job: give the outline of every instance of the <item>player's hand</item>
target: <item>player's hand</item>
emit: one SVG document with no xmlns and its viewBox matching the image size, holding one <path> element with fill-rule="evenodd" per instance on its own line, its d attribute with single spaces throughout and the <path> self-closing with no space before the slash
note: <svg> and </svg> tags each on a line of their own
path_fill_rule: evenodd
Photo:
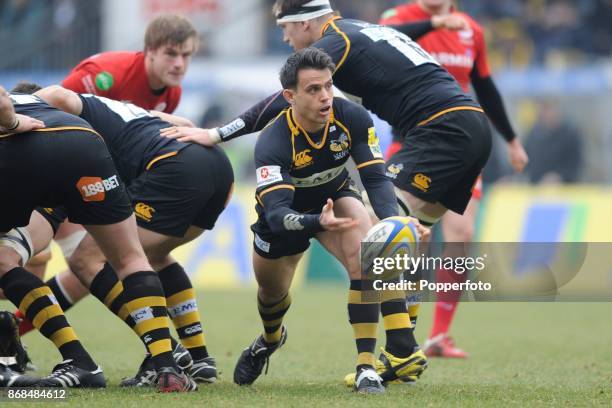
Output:
<svg viewBox="0 0 612 408">
<path fill-rule="evenodd" d="M 419 240 L 422 242 L 428 242 L 430 238 L 431 234 L 431 229 L 420 224 L 419 220 L 413 217 L 409 217 L 414 224 L 415 224 L 417 231 L 419 235 Z"/>
<path fill-rule="evenodd" d="M 172 127 L 161 129 L 160 132 L 161 136 L 177 140 L 180 142 L 191 142 L 203 145 L 204 146 L 214 146 L 216 143 L 209 133 L 209 129 L 196 128 L 181 126 L 172 126 Z"/>
<path fill-rule="evenodd" d="M 527 164 L 528 164 L 529 160 L 528 156 L 521 142 L 516 137 L 509 145 L 509 159 L 511 164 L 513 168 L 517 173 L 521 173 L 524 169 Z"/>
<path fill-rule="evenodd" d="M 150 110 L 150 114 L 159 118 L 175 126 L 184 127 L 189 127 L 194 128 L 195 124 L 190 120 L 184 117 L 154 110 Z"/>
<path fill-rule="evenodd" d="M 469 25 L 466 19 L 456 12 L 451 14 L 435 16 L 431 17 L 432 26 L 436 29 L 445 29 L 453 31 L 458 31 L 468 29 Z"/>
<path fill-rule="evenodd" d="M 354 227 L 358 225 L 358 221 L 351 218 L 339 218 L 335 217 L 333 210 L 333 201 L 328 198 L 327 203 L 323 206 L 320 218 L 320 223 L 323 228 L 328 231 L 337 231 L 346 230 Z"/>
<path fill-rule="evenodd" d="M 34 118 L 25 115 L 19 114 L 15 114 L 16 117 L 19 122 L 19 124 L 16 129 L 13 130 L 9 133 L 23 133 L 38 129 L 44 128 L 45 126 L 44 122 Z"/>
</svg>

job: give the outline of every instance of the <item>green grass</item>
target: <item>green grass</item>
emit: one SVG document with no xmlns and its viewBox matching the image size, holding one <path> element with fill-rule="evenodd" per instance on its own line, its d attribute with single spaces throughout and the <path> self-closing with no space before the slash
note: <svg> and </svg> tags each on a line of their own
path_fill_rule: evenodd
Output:
<svg viewBox="0 0 612 408">
<path fill-rule="evenodd" d="M 604 303 L 461 303 L 453 329 L 457 342 L 472 354 L 467 361 L 431 360 L 429 368 L 416 386 L 390 386 L 382 396 L 355 395 L 342 385 L 342 378 L 353 368 L 355 353 L 352 331 L 347 322 L 345 289 L 341 287 L 306 286 L 293 294 L 294 302 L 286 320 L 289 332 L 288 344 L 271 358 L 269 374 L 260 378 L 252 387 L 237 387 L 231 382 L 234 362 L 241 351 L 261 330 L 254 300 L 254 290 L 230 291 L 200 291 L 199 302 L 205 324 L 209 349 L 217 359 L 222 376 L 218 384 L 202 386 L 196 394 L 161 395 L 150 389 L 125 390 L 117 386 L 121 378 L 134 373 L 143 355 L 143 348 L 134 334 L 95 300 L 87 299 L 68 313 L 69 319 L 87 348 L 105 371 L 109 385 L 106 390 L 89 391 L 69 390 L 69 403 L 46 405 L 99 407 L 176 406 L 302 406 L 444 406 L 560 406 L 609 406 L 612 399 L 612 327 L 609 313 L 611 305 Z M 40 373 L 47 373 L 59 359 L 51 344 L 37 332 L 23 338 Z M 421 341 L 426 334 L 431 321 L 431 304 L 423 306 L 417 333 Z M 8 303 L 0 301 L 0 307 L 13 309 Z"/>
</svg>

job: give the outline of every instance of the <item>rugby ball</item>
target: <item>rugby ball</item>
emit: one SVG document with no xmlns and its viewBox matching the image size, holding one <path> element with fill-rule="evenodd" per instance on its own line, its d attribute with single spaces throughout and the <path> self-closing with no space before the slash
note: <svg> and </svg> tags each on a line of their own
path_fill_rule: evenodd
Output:
<svg viewBox="0 0 612 408">
<path fill-rule="evenodd" d="M 374 263 L 376 258 L 394 258 L 399 255 L 415 256 L 418 248 L 419 241 L 419 237 L 417 229 L 413 219 L 409 217 L 397 216 L 384 218 L 370 229 L 362 241 L 361 250 L 361 259 L 362 271 L 365 276 L 372 277 Z M 400 273 L 404 271 L 394 271 L 388 270 L 385 272 L 391 272 Z"/>
</svg>

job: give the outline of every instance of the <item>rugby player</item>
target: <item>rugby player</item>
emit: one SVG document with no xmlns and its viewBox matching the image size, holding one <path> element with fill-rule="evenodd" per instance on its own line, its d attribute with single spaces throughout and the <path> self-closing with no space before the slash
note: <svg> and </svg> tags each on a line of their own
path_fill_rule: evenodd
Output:
<svg viewBox="0 0 612 408">
<path fill-rule="evenodd" d="M 398 214 L 392 185 L 384 175 L 384 164 L 371 118 L 365 109 L 351 102 L 333 97 L 332 76 L 335 67 L 330 57 L 317 48 L 306 48 L 291 55 L 280 72 L 283 95 L 289 105 L 261 132 L 254 153 L 257 176 L 256 205 L 258 220 L 251 228 L 254 233 L 253 268 L 259 286 L 257 300 L 264 331 L 241 355 L 234 370 L 234 381 L 241 385 L 252 384 L 258 377 L 269 358 L 287 340 L 287 331 L 282 321 L 291 304 L 289 289 L 298 261 L 309 246 L 311 238 L 315 238 L 345 267 L 350 278 L 348 313 L 354 332 L 358 355 L 355 388 L 356 392 L 375 393 L 384 391 L 381 378 L 374 369 L 374 351 L 380 302 L 366 299 L 363 292 L 372 289 L 372 281 L 362 275 L 359 255 L 361 242 L 372 224 L 344 165 L 350 156 L 354 159 L 365 187 L 373 198 L 373 207 L 380 219 Z M 404 302 L 398 302 L 394 318 L 397 334 L 392 340 L 393 347 L 407 356 L 422 353 L 415 342 L 408 342 L 410 323 Z M 407 365 L 405 369 L 413 375 L 420 374 L 425 368 L 417 358 L 417 363 Z M 428 230 L 419 226 L 420 234 L 426 234 Z"/>
<path fill-rule="evenodd" d="M 85 120 L 50 107 L 36 96 L 21 94 L 10 94 L 0 88 L 0 122 L 6 133 L 0 140 L 0 190 L 8 193 L 3 196 L 3 210 L 0 216 L 0 285 L 6 297 L 22 311 L 42 334 L 53 342 L 64 360 L 54 368 L 50 375 L 41 379 L 36 385 L 46 387 L 104 387 L 106 383 L 102 372 L 81 344 L 49 288 L 38 278 L 23 268 L 30 256 L 48 245 L 53 235 L 52 226 L 33 209 L 37 206 L 64 206 L 70 218 L 86 227 L 114 268 L 122 284 L 125 301 L 125 312 L 137 322 L 134 329 L 150 352 L 156 369 L 156 386 L 161 392 L 194 390 L 195 384 L 177 366 L 172 357 L 165 298 L 159 280 L 149 264 L 138 240 L 135 222 L 124 185 L 117 175 L 117 171 L 104 142 Z M 21 117 L 16 117 L 14 112 L 32 117 L 44 123 L 45 127 L 36 126 L 21 128 Z M 16 130 L 26 132 L 15 135 Z M 151 311 L 143 315 L 142 310 Z"/>
<path fill-rule="evenodd" d="M 425 227 L 435 224 L 448 209 L 459 214 L 464 212 L 470 199 L 472 187 L 489 157 L 491 146 L 491 134 L 488 122 L 480 105 L 470 96 L 464 92 L 450 74 L 430 55 L 408 37 L 392 28 L 342 18 L 333 11 L 328 0 L 277 0 L 274 10 L 278 23 L 283 30 L 284 40 L 297 50 L 310 46 L 321 49 L 330 55 L 336 66 L 333 76 L 335 85 L 346 95 L 358 100 L 367 108 L 399 130 L 402 137 L 402 147 L 387 164 L 386 175 L 391 178 L 396 188 L 397 201 L 401 214 L 415 216 Z M 209 145 L 261 130 L 286 104 L 281 93 L 276 93 L 254 106 L 225 126 L 209 130 L 186 128 L 176 128 L 166 133 L 167 137 Z M 392 360 L 390 364 L 394 367 L 400 365 L 399 360 Z M 391 326 L 384 326 L 389 333 Z"/>
<path fill-rule="evenodd" d="M 418 34 L 414 33 L 410 36 L 415 40 L 441 64 L 457 80 L 464 92 L 468 92 L 471 84 L 479 101 L 488 117 L 508 144 L 509 160 L 515 171 L 521 172 L 528 161 L 528 157 L 509 120 L 501 97 L 491 75 L 487 59 L 486 43 L 482 27 L 468 15 L 457 11 L 452 0 L 417 0 L 388 10 L 383 14 L 380 23 L 387 25 L 405 25 L 411 23 L 424 27 Z M 423 347 L 425 354 L 435 357 L 466 358 L 468 353 L 454 345 L 454 340 L 447 334 L 461 295 L 461 291 L 450 291 L 438 294 L 434 314 L 434 321 L 429 337 Z M 471 199 L 463 215 L 450 212 L 443 216 L 441 226 L 446 242 L 465 243 L 472 241 L 477 212 L 482 192 L 482 183 L 480 177 L 473 190 Z M 438 30 L 434 22 L 441 18 L 454 19 L 458 22 L 463 21 L 467 24 L 458 31 Z M 461 282 L 465 280 L 465 275 L 442 269 L 437 271 L 437 281 Z M 447 246 L 449 256 L 466 256 L 463 252 L 464 246 L 459 244 Z M 397 137 L 386 153 L 388 159 L 402 147 L 401 137 Z M 416 319 L 416 314 L 412 313 L 411 318 Z"/>
<path fill-rule="evenodd" d="M 160 130 L 171 125 L 137 106 L 92 95 L 79 95 L 58 85 L 39 90 L 36 95 L 56 107 L 85 119 L 104 139 L 117 166 L 119 176 L 126 183 L 138 224 L 138 233 L 145 252 L 154 270 L 158 272 L 167 299 L 168 311 L 178 333 L 180 341 L 192 357 L 180 365 L 187 367 L 189 375 L 198 382 L 214 382 L 217 378 L 215 360 L 208 354 L 193 287 L 184 270 L 170 254 L 172 250 L 194 239 L 213 226 L 230 199 L 233 186 L 233 172 L 227 157 L 221 149 L 188 144 L 161 137 Z M 92 293 L 131 327 L 134 323 L 122 310 L 124 301 L 120 284 L 113 269 L 109 264 L 91 236 L 85 236 L 68 262 L 71 269 Z M 122 383 L 122 385 L 152 385 L 155 373 L 148 356 L 136 376 Z M 57 226 L 66 218 L 60 209 L 39 209 L 43 215 Z M 193 174 L 208 175 L 209 179 L 204 181 Z"/>
<path fill-rule="evenodd" d="M 88 93 L 102 96 L 121 101 L 128 101 L 147 110 L 154 110 L 171 114 L 179 104 L 181 95 L 181 83 L 188 69 L 192 56 L 197 49 L 199 40 L 197 31 L 189 20 L 178 15 L 162 14 L 153 19 L 146 28 L 144 39 L 144 50 L 140 52 L 104 52 L 85 59 L 76 66 L 62 82 L 63 86 L 78 93 Z M 73 304 L 89 292 L 71 272 L 62 272 L 47 281 L 65 312 Z M 70 257 L 85 234 L 84 230 L 79 226 L 66 222 L 59 227 L 55 239 L 66 259 Z M 42 278 L 51 255 L 49 250 L 33 259 L 29 266 Z M 27 319 L 17 313 L 20 319 L 20 335 L 26 334 L 32 328 Z M 190 121 L 183 119 L 179 123 L 188 126 L 193 126 Z M 189 279 L 185 274 L 181 279 Z"/>
</svg>

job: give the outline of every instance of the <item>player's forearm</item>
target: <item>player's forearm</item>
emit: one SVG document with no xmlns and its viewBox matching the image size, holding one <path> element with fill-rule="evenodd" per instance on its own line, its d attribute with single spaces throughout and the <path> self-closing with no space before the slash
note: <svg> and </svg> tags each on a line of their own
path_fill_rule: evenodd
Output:
<svg viewBox="0 0 612 408">
<path fill-rule="evenodd" d="M 435 29 L 431 20 L 424 20 L 422 21 L 414 22 L 403 24 L 393 24 L 388 26 L 393 28 L 405 34 L 411 38 L 411 39 L 416 40 Z"/>
<path fill-rule="evenodd" d="M 320 214 L 301 214 L 289 207 L 293 201 L 293 191 L 289 189 L 278 189 L 265 194 L 261 199 L 265 212 L 265 218 L 272 232 L 277 233 L 305 232 L 314 234 L 323 230 L 320 221 Z"/>
<path fill-rule="evenodd" d="M 482 78 L 475 72 L 472 72 L 471 77 L 473 86 L 479 101 L 483 109 L 495 127 L 508 143 L 515 139 L 516 135 L 508 117 L 502 98 L 495 84 L 490 76 Z"/>
<path fill-rule="evenodd" d="M 13 105 L 8 93 L 3 87 L 0 87 L 0 127 L 4 130 L 10 131 L 15 129 L 19 125 L 17 117 L 15 113 Z"/>
<path fill-rule="evenodd" d="M 384 175 L 384 164 L 374 164 L 360 169 L 360 177 L 369 197 L 373 210 L 379 219 L 383 219 L 389 217 L 398 215 L 398 208 L 395 194 L 392 182 Z"/>
<path fill-rule="evenodd" d="M 270 228 L 273 233 L 290 233 L 295 232 L 315 234 L 324 230 L 320 223 L 320 214 L 301 214 L 287 207 L 277 207 L 270 209 L 266 209 L 266 220 Z"/>
<path fill-rule="evenodd" d="M 263 100 L 250 108 L 244 112 L 231 122 L 225 125 L 215 129 L 218 133 L 219 141 L 227 141 L 237 137 L 256 132 L 262 130 L 266 124 L 276 117 L 280 112 L 288 106 L 288 104 L 283 97 L 281 90 Z"/>
</svg>

